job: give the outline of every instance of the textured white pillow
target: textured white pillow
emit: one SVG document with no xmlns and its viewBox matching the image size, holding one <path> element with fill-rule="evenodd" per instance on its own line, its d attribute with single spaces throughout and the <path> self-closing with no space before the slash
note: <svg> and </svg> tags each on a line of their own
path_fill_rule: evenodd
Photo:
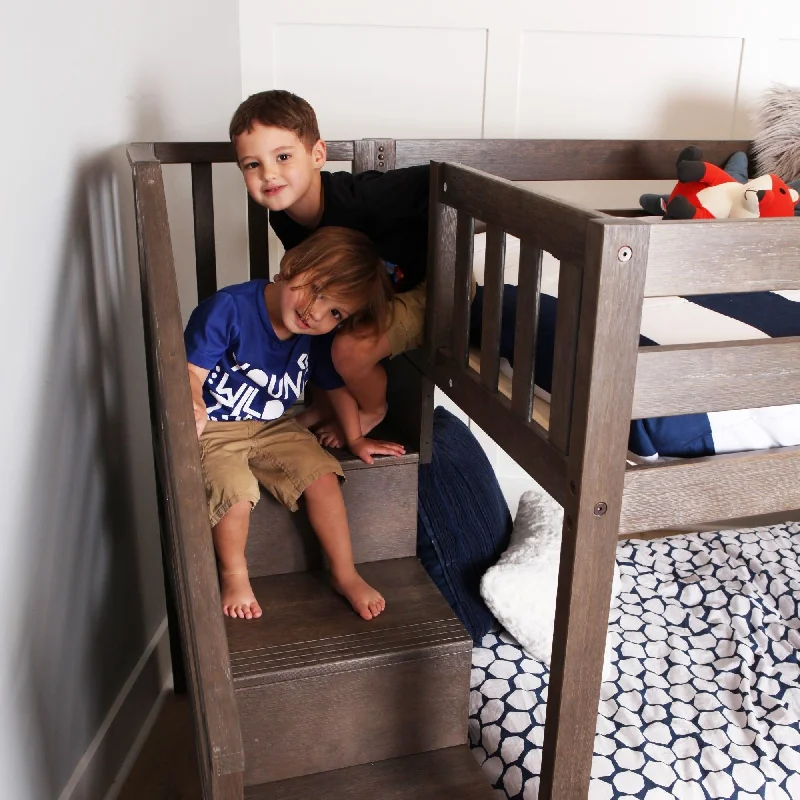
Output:
<svg viewBox="0 0 800 800">
<path fill-rule="evenodd" d="M 481 595 L 494 616 L 532 658 L 549 665 L 551 657 L 563 518 L 563 508 L 543 490 L 537 486 L 535 490 L 527 491 L 521 498 L 509 546 L 497 563 L 486 572 L 481 581 Z M 619 592 L 619 568 L 615 565 L 612 602 Z M 609 653 L 607 648 L 606 665 L 609 661 Z"/>
</svg>

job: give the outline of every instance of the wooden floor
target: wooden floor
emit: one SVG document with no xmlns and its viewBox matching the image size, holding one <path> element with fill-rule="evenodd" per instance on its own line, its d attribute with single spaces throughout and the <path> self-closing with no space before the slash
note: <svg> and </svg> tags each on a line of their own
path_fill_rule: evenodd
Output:
<svg viewBox="0 0 800 800">
<path fill-rule="evenodd" d="M 187 697 L 170 694 L 165 701 L 159 717 L 144 747 L 119 795 L 117 800 L 198 800 L 201 796 L 199 778 L 197 773 L 194 737 Z"/>
</svg>

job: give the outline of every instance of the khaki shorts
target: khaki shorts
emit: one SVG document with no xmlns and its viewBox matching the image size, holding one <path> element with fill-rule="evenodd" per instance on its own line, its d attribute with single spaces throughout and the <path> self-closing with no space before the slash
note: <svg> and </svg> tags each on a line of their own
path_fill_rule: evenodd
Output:
<svg viewBox="0 0 800 800">
<path fill-rule="evenodd" d="M 424 281 L 412 290 L 395 295 L 391 303 L 392 322 L 386 332 L 390 347 L 392 359 L 402 353 L 422 346 L 424 339 L 426 296 L 426 282 Z M 477 285 L 473 274 L 471 281 L 471 299 L 475 297 Z"/>
<path fill-rule="evenodd" d="M 323 449 L 313 435 L 287 414 L 274 421 L 209 421 L 200 438 L 201 460 L 208 502 L 211 525 L 216 525 L 235 503 L 247 500 L 255 507 L 260 497 L 259 483 L 265 487 L 276 499 L 291 510 L 296 512 L 298 499 L 308 486 L 327 473 L 333 473 L 344 479 L 340 463 Z"/>
</svg>

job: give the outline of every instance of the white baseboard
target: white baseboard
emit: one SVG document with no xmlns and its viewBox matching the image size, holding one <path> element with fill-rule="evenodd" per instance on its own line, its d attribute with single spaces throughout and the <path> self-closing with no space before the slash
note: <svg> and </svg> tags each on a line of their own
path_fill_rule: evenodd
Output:
<svg viewBox="0 0 800 800">
<path fill-rule="evenodd" d="M 172 680 L 169 668 L 169 639 L 166 616 L 161 623 L 129 676 L 72 775 L 57 800 L 114 800 L 138 755 L 158 715 Z M 110 783 L 108 779 L 109 775 L 114 776 Z"/>
</svg>

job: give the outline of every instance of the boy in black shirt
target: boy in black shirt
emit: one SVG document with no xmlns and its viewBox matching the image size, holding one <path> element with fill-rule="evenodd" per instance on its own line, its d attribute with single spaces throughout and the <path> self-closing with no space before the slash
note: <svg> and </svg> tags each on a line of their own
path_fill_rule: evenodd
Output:
<svg viewBox="0 0 800 800">
<path fill-rule="evenodd" d="M 355 175 L 345 172 L 322 172 L 326 159 L 326 144 L 320 137 L 316 116 L 310 104 L 288 91 L 274 90 L 253 95 L 241 104 L 231 120 L 230 137 L 236 148 L 237 160 L 252 199 L 269 210 L 270 223 L 287 251 L 304 240 L 318 227 L 333 226 L 353 228 L 367 234 L 376 245 L 389 270 L 395 292 L 388 329 L 372 337 L 346 332 L 336 335 L 332 349 L 333 361 L 358 407 L 358 414 L 347 415 L 355 422 L 342 432 L 330 421 L 316 430 L 323 444 L 338 445 L 345 443 L 356 453 L 359 442 L 386 414 L 386 373 L 379 362 L 421 345 L 424 333 L 425 288 L 428 222 L 429 167 L 425 165 L 386 172 L 369 171 Z M 320 408 L 301 418 L 304 425 L 312 426 L 330 415 Z"/>
</svg>

